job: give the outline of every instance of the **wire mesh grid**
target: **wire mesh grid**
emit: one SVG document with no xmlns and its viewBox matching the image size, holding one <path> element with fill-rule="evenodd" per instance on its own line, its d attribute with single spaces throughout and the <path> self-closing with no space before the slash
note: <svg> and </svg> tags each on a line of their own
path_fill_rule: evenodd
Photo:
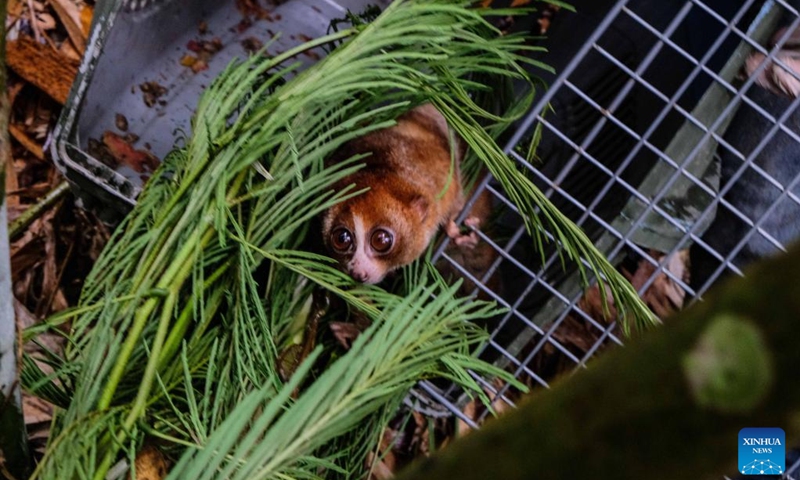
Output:
<svg viewBox="0 0 800 480">
<path fill-rule="evenodd" d="M 800 234 L 800 165 L 800 113 L 796 114 L 798 90 L 776 84 L 781 74 L 786 85 L 800 80 L 792 69 L 800 22 L 796 7 L 787 1 L 717 1 L 655 2 L 633 0 L 610 3 L 587 37 L 507 143 L 505 150 L 556 205 L 582 228 L 599 249 L 628 276 L 652 308 L 657 288 L 668 284 L 676 309 L 700 297 L 713 283 L 729 273 L 740 274 L 745 263 L 778 251 Z M 609 346 L 623 343 L 616 324 L 599 315 L 572 267 L 563 268 L 552 246 L 546 248 L 543 264 L 512 205 L 490 177 L 478 185 L 469 205 L 488 194 L 501 212 L 492 226 L 477 232 L 490 254 L 478 270 L 444 244 L 434 257 L 460 273 L 483 297 L 495 300 L 508 311 L 486 327 L 492 332 L 482 355 L 507 368 L 518 379 L 534 387 L 547 387 L 554 376 L 585 367 L 588 360 Z M 426 382 L 421 389 L 473 428 L 489 413 L 465 414 L 466 399 L 455 388 Z M 496 401 L 513 404 L 515 396 L 508 386 L 477 377 Z M 527 160 L 525 152 L 537 128 L 542 130 L 537 158 Z"/>
</svg>

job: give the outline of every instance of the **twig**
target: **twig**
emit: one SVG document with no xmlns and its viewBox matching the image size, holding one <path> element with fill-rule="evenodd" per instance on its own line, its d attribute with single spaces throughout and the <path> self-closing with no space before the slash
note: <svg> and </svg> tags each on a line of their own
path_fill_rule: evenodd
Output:
<svg viewBox="0 0 800 480">
<path fill-rule="evenodd" d="M 34 33 L 34 38 L 38 44 L 41 40 L 41 36 L 37 22 L 35 9 L 34 8 L 33 0 L 27 0 L 29 11 L 29 17 L 32 29 Z"/>
<path fill-rule="evenodd" d="M 74 241 L 69 243 L 69 245 L 61 264 L 57 271 L 57 275 L 55 281 L 55 287 L 48 297 L 43 309 L 44 315 L 46 315 L 51 309 L 56 296 L 60 290 L 59 286 L 66 268 L 66 266 L 71 257 L 75 243 Z"/>
<path fill-rule="evenodd" d="M 29 207 L 13 222 L 9 225 L 9 240 L 13 241 L 18 238 L 31 223 L 42 215 L 46 211 L 62 199 L 69 190 L 69 186 L 66 181 L 62 181 L 42 199 L 37 203 Z"/>
<path fill-rule="evenodd" d="M 15 196 L 10 196 L 10 192 L 17 190 L 19 188 L 17 175 L 14 168 L 14 164 L 11 160 L 10 154 L 6 160 L 4 169 L 5 177 L 2 183 L 0 183 L 0 188 L 5 188 L 6 193 L 6 197 L 5 199 L 7 207 L 16 207 L 19 203 L 19 199 Z"/>
<path fill-rule="evenodd" d="M 0 476 L 9 480 L 17 480 L 6 468 L 2 457 L 0 457 Z"/>
<path fill-rule="evenodd" d="M 50 0 L 49 3 L 62 22 L 67 32 L 69 37 L 79 54 L 83 54 L 86 48 L 86 38 L 81 28 L 80 15 L 74 2 L 62 0 Z"/>
<path fill-rule="evenodd" d="M 13 138 L 19 142 L 22 146 L 40 160 L 45 160 L 43 149 L 20 128 L 13 124 L 9 124 L 9 132 Z"/>
</svg>

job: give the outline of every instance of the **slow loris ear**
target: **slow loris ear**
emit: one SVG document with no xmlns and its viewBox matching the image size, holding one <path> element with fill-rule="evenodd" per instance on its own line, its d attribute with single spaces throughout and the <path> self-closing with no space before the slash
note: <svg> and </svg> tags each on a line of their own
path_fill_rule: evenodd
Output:
<svg viewBox="0 0 800 480">
<path fill-rule="evenodd" d="M 426 219 L 428 212 L 429 206 L 428 202 L 424 197 L 420 195 L 416 195 L 412 200 L 410 205 L 413 210 L 417 212 L 422 220 Z"/>
</svg>

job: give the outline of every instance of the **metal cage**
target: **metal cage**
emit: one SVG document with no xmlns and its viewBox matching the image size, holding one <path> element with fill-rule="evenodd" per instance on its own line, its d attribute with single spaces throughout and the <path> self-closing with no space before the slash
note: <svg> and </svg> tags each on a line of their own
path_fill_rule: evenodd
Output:
<svg viewBox="0 0 800 480">
<path fill-rule="evenodd" d="M 505 145 L 505 150 L 559 208 L 579 224 L 604 254 L 622 270 L 638 272 L 633 284 L 644 297 L 659 283 L 672 287 L 676 309 L 697 299 L 716 281 L 728 274 L 741 274 L 746 263 L 781 250 L 800 233 L 800 187 L 800 119 L 795 92 L 771 91 L 759 84 L 784 74 L 791 81 L 800 79 L 789 63 L 800 19 L 797 6 L 785 1 L 738 0 L 734 1 L 697 0 L 670 2 L 626 0 L 614 2 L 575 2 L 577 13 L 559 11 L 544 42 L 551 52 L 542 58 L 559 71 L 534 107 Z M 510 201 L 491 178 L 480 184 L 471 201 L 487 193 L 504 213 L 491 233 L 477 232 L 492 251 L 492 261 L 477 272 L 443 245 L 434 257 L 467 278 L 481 294 L 506 307 L 508 312 L 488 327 L 492 336 L 481 355 L 511 370 L 518 379 L 544 388 L 556 373 L 584 368 L 588 360 L 608 346 L 623 343 L 616 324 L 596 314 L 573 269 L 563 269 L 554 250 L 548 251 L 543 265 Z M 428 382 L 420 390 L 473 427 L 489 413 L 466 415 L 463 395 L 453 388 Z M 508 386 L 479 379 L 497 402 L 513 404 L 514 396 Z M 537 157 L 532 162 L 523 154 L 538 128 L 542 132 Z M 789 478 L 800 473 L 799 462 L 787 467 Z M 499 274 L 501 283 L 490 281 Z"/>
</svg>

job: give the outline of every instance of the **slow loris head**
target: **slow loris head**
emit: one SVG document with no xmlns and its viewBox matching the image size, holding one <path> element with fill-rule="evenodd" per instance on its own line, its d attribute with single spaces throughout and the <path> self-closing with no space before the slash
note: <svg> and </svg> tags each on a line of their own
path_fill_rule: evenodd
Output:
<svg viewBox="0 0 800 480">
<path fill-rule="evenodd" d="M 385 178 L 378 182 L 373 182 L 370 191 L 330 208 L 323 216 L 323 240 L 327 249 L 349 275 L 358 281 L 369 284 L 376 284 L 383 280 L 387 273 L 410 263 L 423 253 L 436 231 L 437 224 L 428 227 L 428 203 L 424 197 L 386 183 Z"/>
<path fill-rule="evenodd" d="M 372 132 L 342 146 L 328 161 L 329 165 L 359 155 L 369 154 L 361 160 L 365 165 L 362 169 L 338 183 L 334 188 L 339 189 L 354 185 L 357 190 L 368 188 L 367 192 L 340 203 L 326 211 L 322 217 L 323 240 L 328 251 L 355 280 L 371 284 L 379 283 L 389 272 L 410 263 L 422 255 L 441 225 L 455 217 L 464 204 L 458 163 L 463 153 L 462 147 L 451 156 L 451 142 L 445 120 L 431 105 L 422 105 L 399 117 L 395 126 Z"/>
</svg>

